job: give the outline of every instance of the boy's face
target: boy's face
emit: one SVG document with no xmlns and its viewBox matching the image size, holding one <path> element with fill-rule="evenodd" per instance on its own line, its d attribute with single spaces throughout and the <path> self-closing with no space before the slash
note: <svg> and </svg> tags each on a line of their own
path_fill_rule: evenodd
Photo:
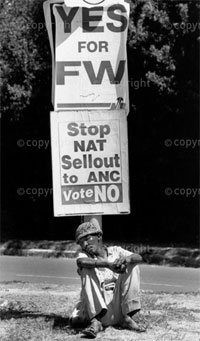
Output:
<svg viewBox="0 0 200 341">
<path fill-rule="evenodd" d="M 99 242 L 101 238 L 96 234 L 90 234 L 80 239 L 79 243 L 83 251 L 85 251 L 91 255 L 93 255 L 92 256 L 96 254 L 99 247 Z"/>
</svg>

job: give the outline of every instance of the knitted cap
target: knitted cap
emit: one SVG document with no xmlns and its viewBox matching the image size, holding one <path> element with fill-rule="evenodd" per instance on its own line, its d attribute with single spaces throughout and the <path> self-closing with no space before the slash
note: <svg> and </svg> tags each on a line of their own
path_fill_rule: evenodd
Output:
<svg viewBox="0 0 200 341">
<path fill-rule="evenodd" d="M 102 230 L 98 224 L 94 224 L 90 222 L 85 222 L 78 226 L 78 227 L 75 234 L 76 243 L 78 244 L 81 238 L 82 238 L 88 235 L 96 233 L 100 233 L 101 235 L 103 234 Z"/>
</svg>

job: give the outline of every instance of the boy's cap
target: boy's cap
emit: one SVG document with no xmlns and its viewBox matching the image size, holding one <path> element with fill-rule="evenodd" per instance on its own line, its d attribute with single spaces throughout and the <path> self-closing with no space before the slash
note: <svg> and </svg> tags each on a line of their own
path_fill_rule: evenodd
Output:
<svg viewBox="0 0 200 341">
<path fill-rule="evenodd" d="M 97 224 L 95 224 L 91 222 L 85 222 L 78 226 L 78 227 L 75 234 L 76 243 L 78 244 L 81 238 L 82 238 L 88 235 L 98 233 L 102 235 L 103 234 L 102 230 L 97 222 Z"/>
</svg>

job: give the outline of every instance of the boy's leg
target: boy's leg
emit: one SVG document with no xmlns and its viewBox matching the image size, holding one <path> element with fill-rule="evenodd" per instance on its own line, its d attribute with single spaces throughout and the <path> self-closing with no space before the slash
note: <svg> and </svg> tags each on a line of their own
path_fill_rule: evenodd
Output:
<svg viewBox="0 0 200 341">
<path fill-rule="evenodd" d="M 139 311 L 141 309 L 140 294 L 140 271 L 138 266 L 136 266 L 129 264 L 125 273 L 121 274 L 118 279 L 117 288 L 120 292 L 121 298 L 121 304 L 122 314 L 125 315 L 129 314 L 135 311 Z"/>
<path fill-rule="evenodd" d="M 119 275 L 117 282 L 113 300 L 113 309 L 115 312 L 115 320 L 117 324 L 121 324 L 122 327 L 130 329 L 137 331 L 144 331 L 142 327 L 141 329 L 136 322 L 131 318 L 137 312 L 141 309 L 140 296 L 140 274 L 139 267 L 132 265 L 128 265 L 125 273 Z"/>
<path fill-rule="evenodd" d="M 99 279 L 98 278 L 94 269 L 87 269 L 85 268 L 81 270 L 82 290 L 82 299 L 84 302 L 84 306 L 87 312 L 87 314 L 90 320 L 91 320 L 97 316 L 99 317 L 103 316 L 106 312 L 107 311 L 107 307 L 104 299 L 102 293 Z"/>
</svg>

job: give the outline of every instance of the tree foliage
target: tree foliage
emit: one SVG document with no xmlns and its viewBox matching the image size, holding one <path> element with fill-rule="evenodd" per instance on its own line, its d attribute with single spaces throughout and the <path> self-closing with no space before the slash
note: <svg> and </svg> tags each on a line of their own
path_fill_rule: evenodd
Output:
<svg viewBox="0 0 200 341">
<path fill-rule="evenodd" d="M 1 23 L 0 27 L 1 35 L 1 55 L 0 59 L 1 83 L 2 109 L 7 114 L 13 119 L 19 119 L 26 108 L 30 108 L 31 100 L 35 98 L 43 90 L 44 84 L 47 85 L 51 78 L 50 61 L 50 54 L 42 11 L 42 1 L 36 0 L 6 0 L 1 6 L 1 10 L 0 19 Z"/>
<path fill-rule="evenodd" d="M 162 95 L 171 95 L 176 96 L 182 92 L 182 90 L 198 92 L 198 62 L 199 26 L 198 22 L 199 14 L 199 5 L 197 1 L 155 0 L 139 0 L 131 2 L 131 13 L 128 42 L 130 50 L 131 60 L 133 71 L 135 63 L 140 65 L 136 69 L 139 74 L 136 76 L 144 78 L 150 82 L 155 91 L 155 97 Z"/>
</svg>

